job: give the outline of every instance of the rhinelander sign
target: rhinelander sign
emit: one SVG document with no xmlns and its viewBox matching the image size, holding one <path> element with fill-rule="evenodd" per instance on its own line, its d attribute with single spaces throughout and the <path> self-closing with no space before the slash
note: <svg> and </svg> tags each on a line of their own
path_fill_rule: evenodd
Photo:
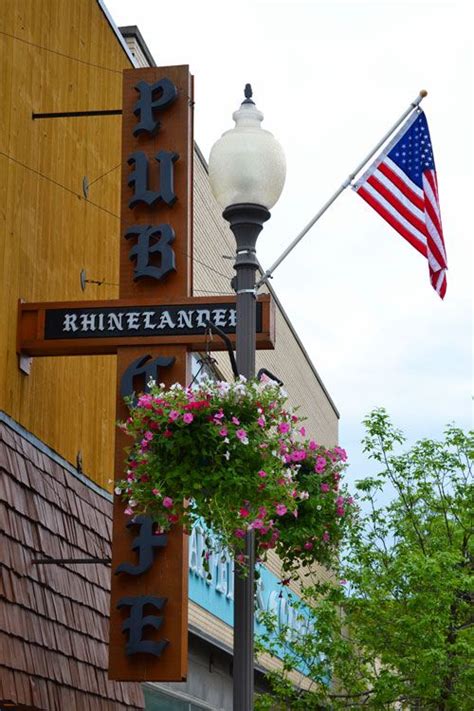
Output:
<svg viewBox="0 0 474 711">
<path fill-rule="evenodd" d="M 121 345 L 133 345 L 137 346 L 183 344 L 194 350 L 204 350 L 206 346 L 208 323 L 218 326 L 235 343 L 236 321 L 236 301 L 231 295 L 211 299 L 198 297 L 184 298 L 159 304 L 154 300 L 116 300 L 80 302 L 19 303 L 19 336 L 21 353 L 31 356 L 115 354 Z M 256 327 L 257 348 L 272 348 L 274 343 L 273 324 L 273 305 L 268 295 L 260 295 L 257 302 Z M 226 345 L 219 339 L 214 339 L 213 350 L 223 349 Z"/>
</svg>

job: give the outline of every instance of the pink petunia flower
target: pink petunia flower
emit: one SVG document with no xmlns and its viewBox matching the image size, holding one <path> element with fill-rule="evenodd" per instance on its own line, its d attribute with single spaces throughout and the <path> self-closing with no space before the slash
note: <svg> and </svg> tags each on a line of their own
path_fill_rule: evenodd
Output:
<svg viewBox="0 0 474 711">
<path fill-rule="evenodd" d="M 239 515 L 243 518 L 245 518 L 249 516 L 249 510 L 243 507 L 239 509 Z"/>
<path fill-rule="evenodd" d="M 183 420 L 185 424 L 190 424 L 193 420 L 194 418 L 192 414 L 188 412 L 183 415 Z"/>
<path fill-rule="evenodd" d="M 261 428 L 265 427 L 265 419 L 263 416 L 259 416 L 261 417 L 257 418 L 257 423 Z"/>
<path fill-rule="evenodd" d="M 232 423 L 237 426 L 240 425 L 240 421 L 237 417 L 233 416 L 232 419 Z"/>
<path fill-rule="evenodd" d="M 169 414 L 169 420 L 170 422 L 174 421 L 178 418 L 180 413 L 179 412 L 175 410 L 171 410 Z"/>
<path fill-rule="evenodd" d="M 277 504 L 275 508 L 277 515 L 282 516 L 287 512 L 287 507 L 283 504 Z"/>
<path fill-rule="evenodd" d="M 228 433 L 228 432 L 227 428 L 223 427 L 219 430 L 219 435 L 223 437 L 227 437 Z"/>
<path fill-rule="evenodd" d="M 244 444 L 248 444 L 249 440 L 248 439 L 247 433 L 243 428 L 236 430 L 236 437 Z"/>
<path fill-rule="evenodd" d="M 152 407 L 152 396 L 149 394 L 142 394 L 138 400 L 137 406 L 142 407 L 146 409 L 151 409 Z"/>
<path fill-rule="evenodd" d="M 290 424 L 286 422 L 283 422 L 278 425 L 278 432 L 282 434 L 288 433 L 290 430 Z"/>
<path fill-rule="evenodd" d="M 173 499 L 168 496 L 165 496 L 163 499 L 162 503 L 164 507 L 168 509 L 172 508 L 173 504 Z"/>
<path fill-rule="evenodd" d="M 302 461 L 306 458 L 306 451 L 304 450 L 295 450 L 291 455 L 291 459 L 293 462 L 297 462 Z"/>
<path fill-rule="evenodd" d="M 321 492 L 326 493 L 330 491 L 330 487 L 329 484 L 325 483 L 321 483 L 320 487 L 321 491 Z"/>
<path fill-rule="evenodd" d="M 159 496 L 161 495 L 159 490 L 155 488 L 153 489 L 152 490 L 152 494 L 155 496 Z"/>
<path fill-rule="evenodd" d="M 268 475 L 267 474 L 264 470 L 259 470 L 258 472 L 258 476 L 262 478 L 264 478 Z"/>
<path fill-rule="evenodd" d="M 338 446 L 334 447 L 334 452 L 342 462 L 347 460 L 347 455 L 346 450 Z"/>
<path fill-rule="evenodd" d="M 315 471 L 318 473 L 322 472 L 325 468 L 327 463 L 325 458 L 320 456 L 316 457 Z"/>
<path fill-rule="evenodd" d="M 246 532 L 245 530 L 241 529 L 236 529 L 234 532 L 234 536 L 238 538 L 245 538 Z"/>
</svg>

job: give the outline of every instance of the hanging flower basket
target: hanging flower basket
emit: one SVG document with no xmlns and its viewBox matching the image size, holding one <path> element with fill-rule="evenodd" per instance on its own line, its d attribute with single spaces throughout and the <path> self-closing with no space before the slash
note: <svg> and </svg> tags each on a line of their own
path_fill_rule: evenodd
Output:
<svg viewBox="0 0 474 711">
<path fill-rule="evenodd" d="M 299 562 L 326 562 L 338 539 L 342 508 L 336 475 L 343 458 L 337 448 L 331 452 L 303 439 L 304 433 L 296 415 L 286 404 L 286 393 L 273 382 L 246 381 L 243 377 L 235 383 L 205 381 L 184 390 L 178 383 L 168 388 L 152 384 L 150 392 L 139 397 L 136 405 L 130 405 L 130 418 L 119 426 L 135 440 L 129 451 L 125 478 L 116 483 L 115 493 L 127 503 L 125 513 L 131 517 L 144 513 L 152 517 L 160 531 L 168 531 L 174 524 L 183 525 L 188 532 L 199 517 L 212 530 L 219 544 L 231 549 L 240 563 L 244 564 L 244 539 L 247 531 L 253 529 L 256 534 L 256 555 L 263 560 L 268 550 L 276 549 L 289 571 Z M 318 471 L 324 456 L 326 462 L 324 472 Z M 322 490 L 321 485 L 327 483 L 330 488 Z"/>
</svg>

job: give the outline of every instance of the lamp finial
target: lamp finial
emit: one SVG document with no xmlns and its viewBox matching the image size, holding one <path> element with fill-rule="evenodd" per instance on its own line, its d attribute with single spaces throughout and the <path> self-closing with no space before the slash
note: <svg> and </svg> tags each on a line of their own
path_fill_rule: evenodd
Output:
<svg viewBox="0 0 474 711">
<path fill-rule="evenodd" d="M 244 90 L 245 99 L 243 103 L 250 103 L 254 104 L 254 102 L 252 99 L 253 93 L 252 88 L 250 83 L 246 83 Z"/>
</svg>

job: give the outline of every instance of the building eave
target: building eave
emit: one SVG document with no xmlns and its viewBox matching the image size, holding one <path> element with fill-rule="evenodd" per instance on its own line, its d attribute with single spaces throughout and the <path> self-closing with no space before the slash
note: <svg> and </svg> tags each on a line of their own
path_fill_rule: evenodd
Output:
<svg viewBox="0 0 474 711">
<path fill-rule="evenodd" d="M 133 68 L 137 66 L 135 59 L 131 53 L 124 38 L 106 6 L 104 0 L 96 0 L 97 3 L 100 9 L 103 13 L 106 19 L 114 33 L 122 48 L 130 62 Z"/>
</svg>

